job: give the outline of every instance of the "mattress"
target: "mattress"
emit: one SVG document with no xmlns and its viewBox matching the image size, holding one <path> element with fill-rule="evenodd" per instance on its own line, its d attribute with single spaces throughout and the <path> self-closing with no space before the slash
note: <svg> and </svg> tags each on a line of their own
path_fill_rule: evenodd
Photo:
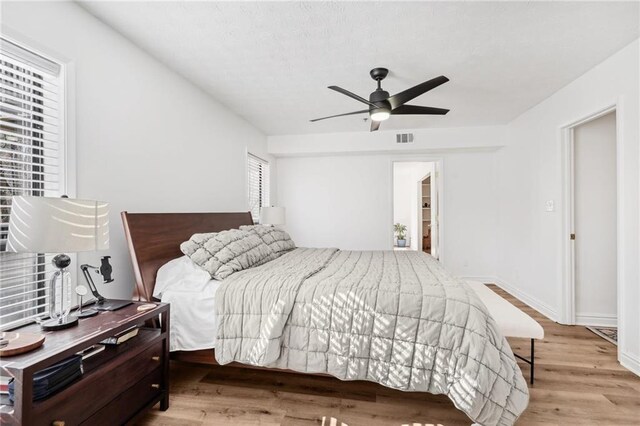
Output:
<svg viewBox="0 0 640 426">
<path fill-rule="evenodd" d="M 215 309 L 215 293 L 222 282 L 213 280 L 208 273 L 195 265 L 187 256 L 172 260 L 159 269 L 154 290 L 154 296 L 163 302 L 171 304 L 170 341 L 170 351 L 190 351 L 214 348 L 217 334 L 217 317 Z"/>
</svg>

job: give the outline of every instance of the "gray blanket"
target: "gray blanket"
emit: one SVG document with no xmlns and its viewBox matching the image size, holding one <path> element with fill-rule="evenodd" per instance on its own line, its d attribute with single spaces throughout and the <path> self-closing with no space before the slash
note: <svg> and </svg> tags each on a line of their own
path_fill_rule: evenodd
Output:
<svg viewBox="0 0 640 426">
<path fill-rule="evenodd" d="M 235 361 L 242 363 L 314 373 L 327 373 L 344 380 L 370 380 L 395 389 L 445 394 L 474 421 L 483 425 L 513 424 L 528 404 L 528 388 L 508 344 L 484 306 L 471 289 L 451 276 L 431 256 L 417 252 L 364 252 L 299 248 L 261 266 L 236 273 L 223 281 L 216 295 L 218 329 L 215 354 L 220 365 Z"/>
</svg>

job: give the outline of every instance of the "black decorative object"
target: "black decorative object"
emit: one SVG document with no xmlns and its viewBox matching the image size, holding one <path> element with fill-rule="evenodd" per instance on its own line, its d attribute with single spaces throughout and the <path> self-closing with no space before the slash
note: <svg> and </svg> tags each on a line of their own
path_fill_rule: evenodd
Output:
<svg viewBox="0 0 640 426">
<path fill-rule="evenodd" d="M 90 289 L 97 301 L 95 308 L 99 311 L 113 311 L 132 304 L 132 301 L 128 300 L 107 299 L 99 293 L 89 271 L 90 269 L 103 276 L 104 283 L 108 283 L 113 282 L 112 273 L 112 268 L 109 262 L 110 256 L 105 256 L 101 258 L 101 265 L 100 267 L 84 264 L 80 267 Z"/>
</svg>

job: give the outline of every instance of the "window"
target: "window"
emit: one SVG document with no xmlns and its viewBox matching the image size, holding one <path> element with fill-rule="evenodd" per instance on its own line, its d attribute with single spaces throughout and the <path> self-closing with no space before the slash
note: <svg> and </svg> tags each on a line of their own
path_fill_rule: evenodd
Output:
<svg viewBox="0 0 640 426">
<path fill-rule="evenodd" d="M 269 206 L 269 163 L 251 154 L 248 154 L 248 197 L 249 207 L 254 223 L 258 223 L 260 215 L 260 208 L 264 206 Z"/>
<path fill-rule="evenodd" d="M 20 195 L 41 196 L 58 196 L 66 189 L 62 186 L 64 165 L 63 158 L 64 149 L 63 138 L 63 86 L 62 69 L 60 65 L 5 39 L 0 37 L 0 252 L 5 250 L 12 196 Z M 0 255 L 0 328 L 7 329 L 26 323 L 47 312 L 47 280 L 51 271 L 50 257 L 43 254 L 2 253 Z"/>
</svg>

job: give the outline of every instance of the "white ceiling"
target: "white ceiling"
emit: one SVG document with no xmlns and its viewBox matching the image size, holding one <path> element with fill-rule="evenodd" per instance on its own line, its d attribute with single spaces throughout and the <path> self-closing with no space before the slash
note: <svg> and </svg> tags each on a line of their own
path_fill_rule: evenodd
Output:
<svg viewBox="0 0 640 426">
<path fill-rule="evenodd" d="M 404 3 L 396 2 L 267 2 L 92 2 L 82 2 L 83 7 L 269 135 L 368 130 L 368 123 L 362 122 L 366 114 L 312 123 L 308 119 L 363 109 L 365 105 L 327 89 L 327 85 L 338 85 L 365 97 L 376 88 L 368 73 L 372 67 L 383 66 L 392 70 L 382 86 L 392 94 L 439 75 L 446 75 L 452 81 L 414 100 L 412 104 L 451 108 L 447 116 L 396 116 L 383 123 L 382 129 L 420 128 L 489 125 L 506 123 L 541 101 L 639 36 L 639 4 L 635 2 L 491 2 L 487 3 L 457 2 Z"/>
</svg>

